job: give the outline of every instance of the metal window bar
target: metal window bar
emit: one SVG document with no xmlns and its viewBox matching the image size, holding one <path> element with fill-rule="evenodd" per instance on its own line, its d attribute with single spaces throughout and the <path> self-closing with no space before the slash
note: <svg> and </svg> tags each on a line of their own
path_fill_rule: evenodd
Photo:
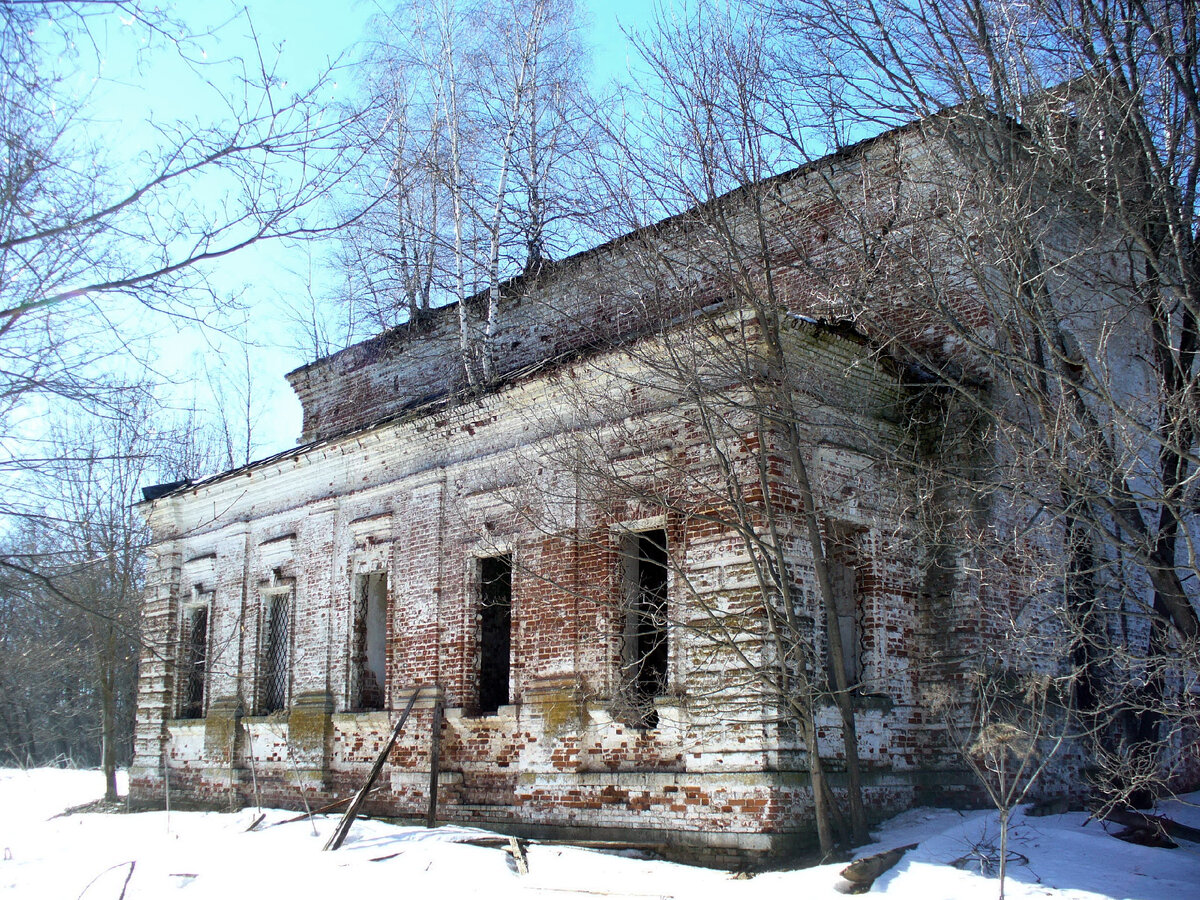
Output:
<svg viewBox="0 0 1200 900">
<path fill-rule="evenodd" d="M 268 714 L 284 709 L 286 705 L 289 679 L 288 639 L 289 635 L 289 599 L 285 594 L 269 597 L 265 624 L 266 634 L 263 650 L 260 687 L 261 693 L 260 714 Z"/>
<path fill-rule="evenodd" d="M 185 632 L 184 667 L 182 675 L 182 685 L 180 709 L 180 716 L 184 718 L 198 718 L 204 715 L 204 693 L 207 657 L 208 617 L 208 606 L 198 606 L 187 610 L 184 626 Z"/>
</svg>

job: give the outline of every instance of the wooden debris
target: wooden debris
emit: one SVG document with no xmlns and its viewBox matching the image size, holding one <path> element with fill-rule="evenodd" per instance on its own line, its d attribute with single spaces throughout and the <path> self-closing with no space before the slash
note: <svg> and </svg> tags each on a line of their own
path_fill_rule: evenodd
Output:
<svg viewBox="0 0 1200 900">
<path fill-rule="evenodd" d="M 127 812 L 126 805 L 126 800 L 108 801 L 101 798 L 67 808 L 51 817 L 52 819 L 85 813 L 122 813 Z"/>
<path fill-rule="evenodd" d="M 507 845 L 509 839 L 507 836 L 498 834 L 481 835 L 464 837 L 454 837 L 452 842 L 477 846 L 487 846 L 502 847 Z"/>
<path fill-rule="evenodd" d="M 844 894 L 859 894 L 867 892 L 878 877 L 897 864 L 905 853 L 916 848 L 917 844 L 910 844 L 853 861 L 840 872 L 841 879 L 834 885 L 834 890 Z"/>
<path fill-rule="evenodd" d="M 387 758 L 421 691 L 420 686 L 414 690 L 390 737 L 377 757 L 368 775 L 366 782 L 356 795 L 323 849 L 325 851 L 333 851 L 338 849 L 346 838 L 362 804 L 372 788 L 385 763 Z"/>
<path fill-rule="evenodd" d="M 266 818 L 266 813 L 260 813 L 245 830 L 245 832 L 253 832 Z"/>
<path fill-rule="evenodd" d="M 1172 840 L 1166 833 L 1159 828 L 1143 827 L 1131 827 L 1124 827 L 1119 831 L 1112 833 L 1112 836 L 1129 843 L 1150 847 L 1155 847 L 1167 849 L 1176 849 L 1179 845 Z"/>
<path fill-rule="evenodd" d="M 136 860 L 129 861 L 129 869 L 127 873 L 117 900 L 124 900 L 128 886 L 134 872 L 136 865 Z"/>
<path fill-rule="evenodd" d="M 1059 797 L 1040 801 L 1032 804 L 1025 808 L 1024 813 L 1027 817 L 1043 817 L 1064 814 L 1070 812 L 1072 804 L 1069 798 Z"/>
<path fill-rule="evenodd" d="M 337 800 L 311 811 L 283 820 L 266 825 L 263 830 L 280 825 L 284 825 L 299 822 L 330 811 L 351 801 L 354 796 L 349 796 Z"/>
<path fill-rule="evenodd" d="M 529 873 L 527 859 L 524 851 L 516 837 L 509 836 L 508 849 L 514 860 L 519 874 L 526 875 Z"/>
<path fill-rule="evenodd" d="M 442 702 L 439 698 L 435 703 L 432 719 L 430 756 L 430 776 L 426 827 L 431 828 L 435 827 L 438 797 L 438 790 L 440 763 L 440 741 L 443 718 L 443 709 Z"/>
<path fill-rule="evenodd" d="M 668 845 L 660 843 L 642 843 L 598 840 L 539 839 L 524 841 L 525 845 L 569 847 L 605 851 L 636 851 L 652 854 L 664 854 Z M 456 838 L 454 842 L 480 846 L 507 847 L 509 836 L 497 834 L 485 834 Z"/>
<path fill-rule="evenodd" d="M 1179 823 L 1165 816 L 1158 816 L 1127 809 L 1113 809 L 1101 818 L 1122 826 L 1136 835 L 1141 834 L 1150 840 L 1163 840 L 1167 843 L 1150 843 L 1149 846 L 1176 846 L 1167 836 L 1200 844 L 1200 829 Z M 1128 841 L 1130 837 L 1121 837 Z M 1135 843 L 1143 843 L 1140 839 Z"/>
<path fill-rule="evenodd" d="M 987 876 L 995 875 L 999 870 L 999 853 L 996 848 L 985 845 L 979 845 L 971 849 L 971 853 L 953 860 L 950 864 L 957 869 Z M 1006 865 L 1010 867 L 1014 865 L 1028 866 L 1029 860 L 1027 856 L 1016 851 L 1008 850 Z"/>
<path fill-rule="evenodd" d="M 128 866 L 124 881 L 119 895 L 117 900 L 121 900 L 125 897 L 128 886 L 136 867 L 136 860 L 125 861 L 109 867 L 98 874 L 85 886 L 79 896 L 81 897 L 87 894 L 88 890 L 107 873 L 123 867 Z"/>
</svg>

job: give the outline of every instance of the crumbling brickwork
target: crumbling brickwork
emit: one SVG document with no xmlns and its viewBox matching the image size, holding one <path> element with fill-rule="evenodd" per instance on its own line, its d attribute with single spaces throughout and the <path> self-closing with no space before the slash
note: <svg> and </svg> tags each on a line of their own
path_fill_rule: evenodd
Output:
<svg viewBox="0 0 1200 900">
<path fill-rule="evenodd" d="M 163 495 L 145 506 L 154 536 L 132 790 L 137 802 L 243 803 L 256 790 L 264 803 L 315 806 L 356 791 L 410 697 L 418 699 L 366 811 L 405 817 L 424 817 L 429 801 L 431 729 L 436 704 L 444 705 L 437 818 L 538 834 L 674 843 L 712 851 L 761 853 L 806 844 L 812 833 L 812 794 L 804 743 L 757 672 L 778 664 L 767 627 L 755 537 L 772 530 L 815 671 L 826 667 L 826 641 L 784 428 L 755 404 L 775 376 L 757 348 L 767 339 L 710 279 L 664 285 L 663 269 L 645 247 L 689 226 L 678 219 L 570 259 L 528 283 L 513 283 L 500 309 L 494 352 L 501 378 L 486 391 L 464 392 L 454 310 L 441 310 L 290 374 L 305 413 L 303 443 L 292 451 Z M 929 509 L 963 506 L 952 492 L 901 473 L 895 459 L 948 452 L 922 432 L 930 409 L 902 370 L 853 329 L 806 317 L 837 312 L 797 268 L 782 283 L 792 309 L 779 330 L 780 358 L 797 375 L 788 395 L 825 529 L 852 597 L 839 626 L 853 653 L 856 716 L 867 806 L 878 817 L 919 801 L 964 799 L 973 789 L 930 697 L 958 676 L 950 664 L 997 635 L 1004 602 L 988 613 L 954 549 L 932 533 Z M 779 258 L 838 252 L 828 235 L 840 214 L 819 186 L 867 178 L 860 160 L 835 157 L 818 173 L 800 170 L 774 185 L 796 221 L 791 244 L 772 248 Z M 656 581 L 667 650 L 655 683 L 630 690 L 629 640 L 639 580 Z M 203 693 L 186 704 L 201 717 L 181 719 L 186 608 L 209 604 Z M 835 791 L 844 786 L 839 716 L 827 703 L 817 712 L 818 740 Z M 666 583 L 630 554 L 649 533 L 665 545 Z M 946 341 L 925 322 L 908 322 L 898 301 L 896 327 L 929 344 Z M 507 667 L 482 664 L 497 645 L 481 623 L 509 632 Z M 907 132 L 889 137 L 918 165 L 928 164 L 928 148 Z M 749 348 L 735 367 L 722 369 L 717 347 Z M 482 605 L 503 594 L 504 615 L 487 617 Z M 971 422 L 963 416 L 956 454 L 969 444 Z M 869 175 L 886 180 L 891 150 Z M 686 378 L 663 361 L 690 359 Z M 1009 594 L 1025 588 L 1014 563 Z M 484 583 L 506 572 L 500 594 Z"/>
<path fill-rule="evenodd" d="M 564 434 L 577 432 L 583 412 L 566 404 L 582 382 L 593 388 L 607 368 L 636 365 L 615 350 L 598 359 L 514 384 L 470 402 L 353 432 L 156 499 L 149 516 L 156 534 L 173 536 L 157 550 L 152 611 L 158 655 L 146 656 L 133 792 L 143 802 L 161 796 L 166 765 L 173 798 L 215 802 L 246 799 L 254 784 L 265 801 L 295 807 L 304 792 L 311 806 L 355 791 L 412 691 L 422 692 L 368 809 L 394 815 L 422 816 L 428 801 L 430 717 L 435 697 L 448 708 L 441 744 L 439 819 L 474 823 L 764 852 L 806 839 L 811 813 L 800 749 L 772 717 L 766 700 L 725 680 L 731 664 L 703 634 L 707 621 L 693 604 L 734 604 L 755 592 L 745 545 L 701 511 L 663 514 L 637 499 L 593 503 L 575 473 L 558 471 Z M 818 452 L 813 463 L 839 520 L 854 522 L 872 564 L 861 585 L 864 658 L 874 700 L 864 699 L 859 722 L 871 805 L 879 813 L 908 804 L 930 779 L 955 781 L 959 772 L 935 773 L 913 730 L 920 727 L 907 659 L 917 648 L 918 561 L 905 544 L 896 493 L 883 470 L 847 449 Z M 654 700 L 654 727 L 631 725 L 619 707 L 623 533 L 661 528 L 674 561 L 668 580 L 671 629 L 667 689 Z M 660 464 L 704 478 L 704 436 L 669 398 L 650 399 L 617 429 L 603 419 L 630 403 L 625 372 L 605 390 L 612 407 L 590 409 L 598 451 L 651 479 Z M 858 342 L 805 322 L 794 353 L 856 407 L 851 414 L 860 427 L 895 440 L 885 414 L 900 389 Z M 502 552 L 512 556 L 510 700 L 491 715 L 479 715 L 479 560 Z M 388 601 L 385 711 L 353 713 L 354 579 L 368 573 L 385 573 Z M 179 720 L 171 707 L 171 655 L 184 602 L 198 593 L 213 597 L 205 719 Z M 264 716 L 260 679 L 272 597 L 292 604 L 287 707 Z M 746 653 L 762 653 L 757 624 L 748 621 Z M 628 455 L 631 432 L 656 452 Z M 798 557 L 795 578 L 807 578 Z"/>
</svg>

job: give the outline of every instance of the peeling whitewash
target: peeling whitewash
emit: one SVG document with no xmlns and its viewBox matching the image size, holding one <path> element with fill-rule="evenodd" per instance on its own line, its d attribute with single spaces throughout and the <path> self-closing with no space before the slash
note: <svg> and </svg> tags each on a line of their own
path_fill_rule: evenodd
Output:
<svg viewBox="0 0 1200 900">
<path fill-rule="evenodd" d="M 295 371 L 289 377 L 305 408 L 304 443 L 292 451 L 166 494 L 145 505 L 154 536 L 131 792 L 138 803 L 158 802 L 169 784 L 172 802 L 242 802 L 255 791 L 271 804 L 316 806 L 356 791 L 409 697 L 418 696 L 368 811 L 423 818 L 429 801 L 430 730 L 435 704 L 444 705 L 437 818 L 524 832 L 677 843 L 711 854 L 770 851 L 805 843 L 812 833 L 812 805 L 804 749 L 745 665 L 767 657 L 761 623 L 752 613 L 760 591 L 744 541 L 684 502 L 667 512 L 633 496 L 603 502 L 596 495 L 597 472 L 627 484 L 660 485 L 691 501 L 718 478 L 691 402 L 658 377 L 655 365 L 674 331 L 652 336 L 665 314 L 642 302 L 647 275 L 633 238 L 575 257 L 501 307 L 495 356 L 502 383 L 482 396 L 458 394 L 454 310 L 443 311 Z M 965 572 L 932 595 L 925 575 L 931 559 L 913 487 L 867 450 L 907 440 L 897 377 L 863 341 L 811 318 L 790 324 L 785 352 L 805 381 L 810 474 L 829 522 L 851 537 L 855 548 L 855 631 L 863 684 L 855 703 L 868 806 L 876 818 L 923 800 L 961 801 L 972 788 L 928 700 L 940 676 L 920 667 L 955 641 L 960 651 L 989 637 Z M 638 724 L 620 709 L 621 639 L 628 586 L 621 536 L 654 528 L 667 535 L 667 680 Z M 511 567 L 507 703 L 480 715 L 482 559 L 503 555 Z M 187 672 L 182 609 L 200 598 L 210 606 L 202 718 L 181 719 L 179 691 Z M 264 655 L 272 643 L 271 597 L 288 602 L 284 708 L 264 715 Z M 811 562 L 797 521 L 783 530 L 802 613 L 814 621 Z M 841 784 L 839 718 L 829 706 L 818 715 L 819 740 L 835 789 Z M 705 638 L 705 606 L 742 617 L 736 653 Z M 797 281 L 793 305 L 816 315 L 829 306 Z M 366 671 L 382 677 L 382 710 L 362 693 Z M 773 453 L 774 433 L 759 434 L 749 419 L 742 430 L 763 453 Z M 836 180 L 858 177 L 845 160 L 829 164 Z M 800 195 L 813 184 L 800 176 L 780 188 Z M 689 295 L 694 308 L 712 301 L 710 285 Z M 744 449 L 733 464 L 748 465 L 755 450 Z M 735 399 L 741 384 L 713 387 Z M 912 135 L 891 138 L 913 153 Z M 363 591 L 375 599 L 362 620 Z M 789 478 L 781 463 L 771 483 Z"/>
</svg>

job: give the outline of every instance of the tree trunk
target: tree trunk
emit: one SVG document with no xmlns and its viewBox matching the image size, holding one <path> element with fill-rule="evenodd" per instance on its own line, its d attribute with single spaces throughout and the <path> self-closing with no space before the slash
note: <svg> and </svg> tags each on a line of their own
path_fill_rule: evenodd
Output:
<svg viewBox="0 0 1200 900">
<path fill-rule="evenodd" d="M 852 701 L 844 664 L 845 655 L 825 549 L 815 508 L 815 501 L 794 426 L 788 423 L 787 436 L 793 471 L 804 509 L 804 523 L 812 557 L 814 570 L 822 603 L 835 683 L 832 693 L 840 714 L 848 785 L 851 837 L 853 844 L 863 844 L 870 841 L 862 792 L 860 759 L 857 750 L 857 733 Z"/>
<path fill-rule="evenodd" d="M 823 856 L 827 857 L 834 852 L 836 843 L 834 836 L 828 791 L 817 743 L 817 731 L 811 708 L 804 710 L 796 710 L 796 716 L 802 728 L 808 757 L 808 765 L 813 795 L 814 816 L 817 830 L 820 849 Z"/>
<path fill-rule="evenodd" d="M 116 802 L 118 798 L 116 778 L 116 746 L 117 740 L 115 674 L 113 663 L 115 652 L 115 642 L 112 626 L 108 625 L 104 629 L 101 652 L 97 661 L 101 698 L 101 763 L 105 780 L 105 801 Z"/>
<path fill-rule="evenodd" d="M 1005 894 L 1005 883 L 1007 871 L 1008 842 L 1009 832 L 1009 819 L 1010 813 L 1009 808 L 1003 807 L 999 810 L 999 857 L 998 867 L 999 889 L 999 900 L 1004 900 Z"/>
</svg>

